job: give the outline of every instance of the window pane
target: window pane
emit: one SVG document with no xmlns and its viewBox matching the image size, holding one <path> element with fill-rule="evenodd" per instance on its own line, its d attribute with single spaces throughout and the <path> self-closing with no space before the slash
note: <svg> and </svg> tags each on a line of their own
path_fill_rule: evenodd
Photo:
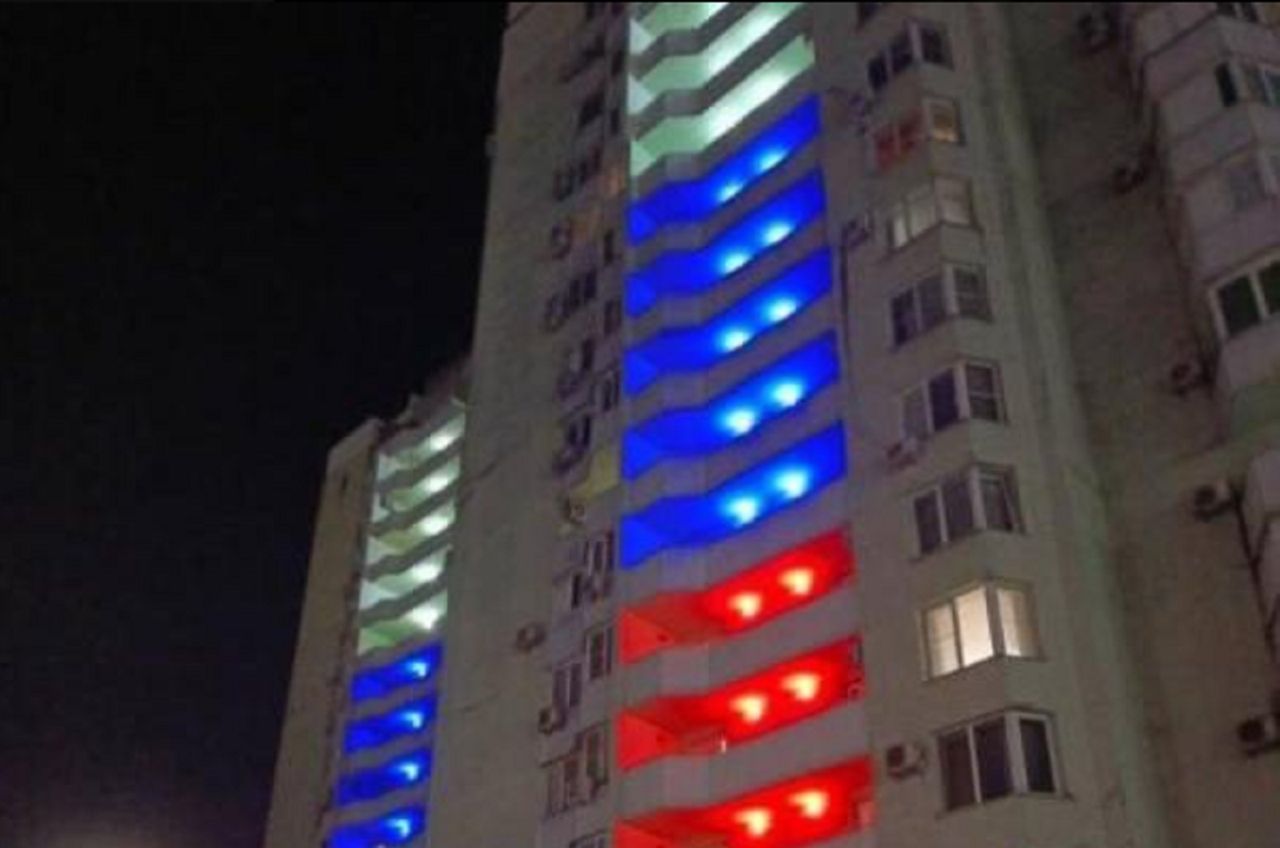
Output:
<svg viewBox="0 0 1280 848">
<path fill-rule="evenodd" d="M 932 609 L 927 612 L 925 620 L 929 677 L 935 677 L 951 673 L 960 667 L 957 638 L 951 604 L 948 603 Z"/>
<path fill-rule="evenodd" d="M 1229 65 L 1224 63 L 1217 66 L 1215 70 L 1215 77 L 1221 101 L 1225 107 L 1233 105 L 1238 101 L 1238 91 Z"/>
<path fill-rule="evenodd" d="M 909 67 L 913 62 L 913 58 L 909 35 L 906 31 L 894 38 L 890 46 L 890 62 L 892 73 L 896 75 Z"/>
<path fill-rule="evenodd" d="M 969 477 L 965 475 L 945 482 L 942 487 L 947 534 L 948 539 L 957 539 L 973 532 L 975 525 L 973 509 L 969 493 Z"/>
<path fill-rule="evenodd" d="M 1280 311 L 1280 260 L 1263 268 L 1259 273 L 1259 282 L 1267 312 L 1271 315 Z M 1277 160 L 1277 173 L 1280 174 L 1280 160 Z"/>
<path fill-rule="evenodd" d="M 969 200 L 968 187 L 964 182 L 950 178 L 938 178 L 936 182 L 942 220 L 949 223 L 961 225 L 968 225 L 972 223 L 972 214 Z"/>
<path fill-rule="evenodd" d="M 1010 482 L 1006 475 L 997 473 L 983 472 L 979 480 L 987 528 L 1013 532 L 1017 529 L 1017 514 L 1013 503 Z"/>
<path fill-rule="evenodd" d="M 1022 718 L 1019 722 L 1027 780 L 1027 789 L 1032 792 L 1052 793 L 1056 791 L 1049 744 L 1047 723 L 1036 719 Z"/>
<path fill-rule="evenodd" d="M 1242 64 L 1238 66 L 1251 98 L 1266 102 L 1268 98 L 1264 75 L 1258 67 L 1252 64 Z"/>
<path fill-rule="evenodd" d="M 887 84 L 889 77 L 885 57 L 882 55 L 874 58 L 868 64 L 868 80 L 873 90 L 877 91 Z"/>
<path fill-rule="evenodd" d="M 914 238 L 931 228 L 937 223 L 937 209 L 932 186 L 926 186 L 914 190 L 909 193 L 907 201 L 909 228 L 910 237 Z"/>
<path fill-rule="evenodd" d="M 1263 72 L 1266 84 L 1266 102 L 1273 106 L 1280 106 L 1280 70 L 1272 70 L 1268 69 Z"/>
<path fill-rule="evenodd" d="M 951 65 L 949 49 L 945 33 L 940 27 L 930 24 L 919 25 L 923 61 L 948 67 Z"/>
<path fill-rule="evenodd" d="M 980 794 L 982 800 L 987 801 L 1007 796 L 1012 790 L 1009 767 L 1004 718 L 999 718 L 977 725 L 974 729 L 974 740 L 978 770 Z"/>
<path fill-rule="evenodd" d="M 915 290 L 909 290 L 893 298 L 891 302 L 891 314 L 893 338 L 894 345 L 901 345 L 916 335 L 919 331 L 919 324 L 917 320 L 915 305 Z"/>
<path fill-rule="evenodd" d="M 1241 277 L 1217 289 L 1217 297 L 1227 335 L 1233 336 L 1259 323 L 1261 317 L 1250 279 L 1246 277 Z"/>
<path fill-rule="evenodd" d="M 1265 199 L 1266 192 L 1258 161 L 1253 158 L 1227 166 L 1225 173 L 1225 182 L 1231 203 L 1236 211 L 1243 210 Z"/>
<path fill-rule="evenodd" d="M 906 244 L 910 238 L 907 217 L 907 210 L 905 204 L 895 205 L 890 211 L 889 230 L 889 240 L 892 248 L 898 248 Z"/>
<path fill-rule="evenodd" d="M 932 492 L 916 498 L 914 502 L 914 511 L 919 549 L 921 553 L 928 553 L 938 548 L 942 542 L 941 524 L 936 495 Z"/>
<path fill-rule="evenodd" d="M 1031 620 L 1030 607 L 1026 592 L 1020 589 L 998 588 L 997 597 L 1005 655 L 1015 657 L 1026 657 L 1035 656 L 1039 654 L 1038 642 Z"/>
<path fill-rule="evenodd" d="M 946 143 L 958 144 L 960 140 L 960 128 L 957 107 L 953 102 L 939 99 L 929 99 L 925 101 L 929 122 L 930 135 L 935 140 Z"/>
<path fill-rule="evenodd" d="M 947 311 L 943 283 L 940 275 L 923 280 L 918 286 L 920 302 L 921 322 L 923 329 L 930 329 L 942 323 L 947 318 Z"/>
<path fill-rule="evenodd" d="M 962 316 L 986 320 L 992 317 L 984 279 L 981 273 L 976 269 L 956 267 L 952 269 L 958 313 Z"/>
<path fill-rule="evenodd" d="M 956 598 L 955 604 L 959 627 L 961 655 L 961 663 L 966 667 L 990 658 L 994 655 L 994 647 L 991 635 L 990 620 L 985 588 L 979 588 L 966 593 Z"/>
<path fill-rule="evenodd" d="M 954 372 L 950 370 L 931 379 L 928 384 L 929 399 L 932 416 L 933 431 L 940 431 L 956 423 L 960 419 Z"/>
<path fill-rule="evenodd" d="M 939 756 L 943 779 L 945 807 L 949 810 L 974 804 L 976 800 L 968 735 L 967 730 L 960 730 L 941 737 L 939 741 Z"/>
<path fill-rule="evenodd" d="M 903 416 L 902 427 L 904 435 L 919 438 L 925 438 L 930 432 L 927 418 L 924 394 L 921 389 L 916 389 L 907 393 L 903 398 L 902 409 Z"/>
<path fill-rule="evenodd" d="M 1001 420 L 1000 400 L 997 377 L 994 367 L 984 365 L 966 364 L 965 375 L 970 411 L 972 418 L 994 421 Z"/>
</svg>

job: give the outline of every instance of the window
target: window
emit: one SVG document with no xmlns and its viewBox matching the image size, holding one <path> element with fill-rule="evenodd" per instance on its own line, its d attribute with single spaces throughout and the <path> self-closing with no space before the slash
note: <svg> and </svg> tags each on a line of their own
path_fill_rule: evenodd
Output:
<svg viewBox="0 0 1280 848">
<path fill-rule="evenodd" d="M 603 114 L 605 102 L 605 95 L 603 90 L 597 90 L 582 101 L 579 107 L 577 124 L 580 131 Z"/>
<path fill-rule="evenodd" d="M 576 708 L 581 703 L 582 691 L 582 664 L 580 658 L 563 663 L 554 669 L 553 676 L 553 689 L 552 693 L 553 703 L 566 711 Z"/>
<path fill-rule="evenodd" d="M 968 183 L 952 177 L 937 177 L 929 183 L 910 190 L 904 200 L 890 206 L 886 213 L 886 231 L 890 249 L 898 249 L 927 232 L 940 222 L 964 226 L 974 224 Z"/>
<path fill-rule="evenodd" d="M 1235 104 L 1239 98 L 1234 77 L 1228 64 L 1224 63 L 1218 65 L 1215 69 L 1215 80 L 1218 88 L 1220 99 L 1224 107 L 1229 107 Z"/>
<path fill-rule="evenodd" d="M 944 322 L 948 317 L 962 317 L 990 321 L 992 316 L 982 268 L 967 266 L 946 266 L 940 271 L 918 282 L 908 289 L 890 299 L 890 326 L 893 346 L 900 346 Z"/>
<path fill-rule="evenodd" d="M 576 749 L 570 753 L 544 766 L 547 778 L 547 799 L 546 812 L 548 816 L 556 816 L 582 803 L 582 798 L 580 782 L 581 758 L 580 752 Z"/>
<path fill-rule="evenodd" d="M 1216 3 L 1219 14 L 1236 18 L 1254 23 L 1258 23 L 1260 19 L 1255 3 L 1249 2 Z"/>
<path fill-rule="evenodd" d="M 1047 716 L 1029 713 L 1012 712 L 983 720 L 940 734 L 938 738 L 939 760 L 945 809 L 951 810 L 986 802 L 1014 794 L 1056 794 L 1059 786 L 1055 757 L 1052 750 L 1050 721 Z"/>
<path fill-rule="evenodd" d="M 610 229 L 603 234 L 601 244 L 601 251 L 603 263 L 606 265 L 612 264 L 618 257 L 616 230 Z"/>
<path fill-rule="evenodd" d="M 603 412 L 609 412 L 616 408 L 620 402 L 621 390 L 621 378 L 619 370 L 615 365 L 603 373 L 596 383 L 596 399 L 599 409 Z"/>
<path fill-rule="evenodd" d="M 575 737 L 572 752 L 549 763 L 544 767 L 547 777 L 547 814 L 554 817 L 577 806 L 590 802 L 609 779 L 609 749 L 605 725 L 597 725 L 581 732 Z"/>
<path fill-rule="evenodd" d="M 994 584 L 988 584 L 967 590 L 925 610 L 921 618 L 925 652 L 924 659 L 926 679 L 938 678 L 995 657 L 1037 657 L 1039 641 L 1035 629 L 1027 590 L 1019 587 Z"/>
<path fill-rule="evenodd" d="M 623 48 L 616 48 L 611 56 L 610 63 L 610 76 L 617 77 L 621 76 L 625 68 L 625 52 Z"/>
<path fill-rule="evenodd" d="M 602 831 L 578 838 L 570 842 L 569 848 L 608 848 L 608 838 L 606 833 Z"/>
<path fill-rule="evenodd" d="M 856 4 L 857 20 L 858 27 L 869 21 L 879 9 L 887 4 L 879 2 L 860 2 Z"/>
<path fill-rule="evenodd" d="M 1280 259 L 1272 258 L 1264 265 L 1251 270 L 1216 287 L 1212 293 L 1211 298 L 1221 337 L 1225 340 L 1240 334 L 1280 311 Z"/>
<path fill-rule="evenodd" d="M 608 123 L 610 135 L 616 136 L 621 133 L 622 125 L 621 108 L 616 104 L 609 109 L 609 118 Z"/>
<path fill-rule="evenodd" d="M 908 391 L 901 399 L 903 436 L 923 438 L 947 428 L 963 420 L 980 419 L 997 422 L 1003 421 L 1003 408 L 998 369 L 994 364 L 966 362 L 951 367 Z"/>
<path fill-rule="evenodd" d="M 602 331 L 605 336 L 609 336 L 616 332 L 621 328 L 622 320 L 622 309 L 621 300 L 617 298 L 613 298 L 606 301 L 603 308 L 603 324 Z"/>
<path fill-rule="evenodd" d="M 952 67 L 949 40 L 944 28 L 934 23 L 913 21 L 890 41 L 888 48 L 877 53 L 868 61 L 867 68 L 868 81 L 873 91 L 879 91 L 894 77 L 904 72 L 918 61 L 945 67 Z"/>
<path fill-rule="evenodd" d="M 1274 106 L 1280 106 L 1280 67 L 1267 66 L 1250 63 L 1221 63 L 1215 67 L 1214 75 L 1220 98 L 1225 107 L 1230 107 L 1241 100 L 1241 81 L 1250 98 Z"/>
<path fill-rule="evenodd" d="M 976 466 L 944 480 L 913 498 L 912 507 L 916 530 L 918 554 L 925 555 L 980 530 L 996 530 L 1006 532 L 1021 531 L 1021 519 L 1013 476 L 1010 471 L 983 466 Z"/>
<path fill-rule="evenodd" d="M 962 137 L 958 106 L 951 100 L 939 98 L 925 98 L 924 103 L 924 110 L 929 136 L 932 140 L 944 143 L 955 144 L 962 144 Z"/>
<path fill-rule="evenodd" d="M 597 725 L 582 732 L 579 739 L 580 747 L 584 751 L 585 771 L 592 798 L 609 780 L 609 750 L 605 725 Z"/>
<path fill-rule="evenodd" d="M 585 638 L 588 663 L 588 681 L 595 681 L 610 674 L 612 666 L 613 640 L 613 631 L 611 626 L 606 625 L 589 630 Z"/>
<path fill-rule="evenodd" d="M 613 570 L 616 557 L 616 538 L 613 530 L 608 530 L 593 537 L 585 544 L 584 555 L 584 564 L 585 572 L 595 599 L 607 598 L 611 591 Z"/>
<path fill-rule="evenodd" d="M 944 143 L 956 144 L 961 143 L 958 111 L 953 101 L 937 98 L 926 98 L 921 107 L 912 110 L 872 132 L 872 147 L 875 169 L 885 171 L 904 159 L 918 147 L 925 138 Z"/>
</svg>

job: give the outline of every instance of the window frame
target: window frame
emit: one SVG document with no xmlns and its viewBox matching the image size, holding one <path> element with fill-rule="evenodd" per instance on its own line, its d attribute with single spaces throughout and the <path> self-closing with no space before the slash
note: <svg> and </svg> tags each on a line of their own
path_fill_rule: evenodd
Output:
<svg viewBox="0 0 1280 848">
<path fill-rule="evenodd" d="M 934 736 L 939 762 L 938 777 L 943 813 L 949 813 L 986 804 L 1008 797 L 1067 797 L 1054 718 L 1047 712 L 1018 708 L 980 716 L 936 732 Z M 992 797 L 984 797 L 976 733 L 977 728 L 987 726 L 997 721 L 1001 724 L 1003 748 L 1010 792 Z M 943 752 L 944 741 L 957 737 L 960 733 L 965 733 L 969 766 L 968 783 L 972 791 L 972 801 L 953 805 L 948 795 L 948 762 Z M 1050 777 L 1054 787 L 1049 791 L 1034 790 L 1030 788 L 1030 773 L 1022 731 L 1023 721 L 1039 724 L 1044 730 Z"/>
<path fill-rule="evenodd" d="M 1028 583 L 993 579 L 963 585 L 919 609 L 917 615 L 921 652 L 922 681 L 929 682 L 944 679 L 990 662 L 1004 660 L 1043 660 L 1043 641 L 1040 634 L 1039 617 L 1032 586 Z M 987 635 L 990 641 L 992 653 L 979 659 L 966 660 L 958 600 L 981 591 L 985 604 Z M 1025 604 L 1027 631 L 1021 638 L 1034 647 L 1030 653 L 1011 653 L 1009 636 L 1000 603 L 1000 592 L 1012 592 L 1020 594 Z M 944 609 L 948 612 L 954 645 L 954 666 L 948 670 L 936 669 L 930 618 L 933 613 Z"/>
<path fill-rule="evenodd" d="M 1008 424 L 1007 412 L 1000 368 L 998 363 L 993 360 L 964 358 L 956 361 L 944 368 L 934 372 L 926 379 L 911 386 L 898 396 L 900 435 L 903 439 L 914 438 L 924 440 L 961 424 L 977 420 L 998 424 Z M 973 392 L 969 372 L 969 368 L 985 368 L 992 373 L 994 385 L 994 400 L 997 412 L 995 419 L 974 415 Z M 935 380 L 949 375 L 952 380 L 957 411 L 956 419 L 942 426 L 938 425 L 931 388 Z M 908 425 L 913 397 L 918 397 L 923 413 L 925 428 L 922 432 L 912 432 Z"/>
<path fill-rule="evenodd" d="M 927 182 L 909 187 L 898 199 L 883 208 L 884 224 L 883 229 L 885 245 L 890 253 L 898 253 L 942 225 L 979 229 L 972 181 L 947 174 L 934 174 Z M 960 189 L 965 221 L 948 218 L 944 200 L 944 186 Z M 902 241 L 898 240 L 900 230 L 903 235 Z"/>
<path fill-rule="evenodd" d="M 946 263 L 940 267 L 921 277 L 917 278 L 891 295 L 888 300 L 888 325 L 889 349 L 893 351 L 904 347 L 939 326 L 955 319 L 968 319 L 992 323 L 994 318 L 986 272 L 983 266 L 958 263 Z M 956 275 L 956 271 L 971 272 L 980 285 L 985 309 L 985 315 L 968 314 L 961 311 L 961 301 Z M 935 278 L 940 278 L 944 308 L 944 317 L 934 324 L 926 324 L 920 288 Z M 898 340 L 895 304 L 909 293 L 912 299 L 911 318 L 915 328 L 914 332 Z"/>
<path fill-rule="evenodd" d="M 895 30 L 887 42 L 866 60 L 863 70 L 867 84 L 873 95 L 886 88 L 898 77 L 918 66 L 926 64 L 951 70 L 955 68 L 954 51 L 947 26 L 937 21 L 920 18 L 913 18 L 906 21 L 902 27 Z M 938 34 L 946 61 L 940 63 L 929 60 L 925 56 L 923 32 L 927 28 Z M 883 68 L 884 77 L 883 82 L 877 85 L 871 69 L 874 64 Z M 908 48 L 906 53 L 895 53 L 895 48 L 901 44 L 905 36 Z M 906 60 L 895 68 L 895 55 Z"/>
<path fill-rule="evenodd" d="M 982 532 L 1026 533 L 1026 525 L 1014 468 L 977 463 L 962 470 L 944 477 L 912 494 L 909 499 L 915 547 L 915 558 L 920 559 L 942 550 L 964 539 Z M 1010 528 L 992 525 L 982 487 L 984 481 L 993 479 L 1001 482 L 1012 523 Z M 919 503 L 932 500 L 934 514 L 939 517 L 939 540 L 936 545 L 925 546 L 921 532 Z M 952 523 L 961 514 L 948 510 L 947 493 L 956 491 L 956 482 L 964 479 L 969 528 L 955 528 Z"/>
<path fill-rule="evenodd" d="M 1269 255 L 1210 287 L 1207 295 L 1214 326 L 1221 344 L 1225 344 L 1269 322 L 1280 314 L 1280 299 L 1274 304 L 1269 304 L 1263 282 L 1263 274 L 1270 271 L 1280 276 L 1280 252 Z M 1242 280 L 1246 281 L 1258 319 L 1248 326 L 1233 332 L 1227 326 L 1226 314 L 1222 304 L 1222 295 L 1224 291 Z"/>
</svg>

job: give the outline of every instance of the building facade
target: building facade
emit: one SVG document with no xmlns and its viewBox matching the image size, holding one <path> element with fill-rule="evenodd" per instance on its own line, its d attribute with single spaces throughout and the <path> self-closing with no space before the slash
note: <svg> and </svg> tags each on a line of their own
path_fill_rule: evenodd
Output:
<svg viewBox="0 0 1280 848">
<path fill-rule="evenodd" d="M 458 567 L 453 536 L 466 423 L 462 372 L 456 368 L 438 377 L 424 394 L 411 397 L 403 412 L 390 421 L 369 419 L 330 450 L 320 504 L 265 843 L 270 848 L 311 845 L 344 848 L 425 840 L 439 726 L 440 679 L 444 656 L 442 636 L 448 601 L 448 585 Z"/>
<path fill-rule="evenodd" d="M 511 3 L 498 85 L 487 230 L 471 364 L 462 492 L 452 543 L 467 567 L 451 570 L 437 733 L 431 740 L 432 846 L 519 845 L 541 848 L 862 848 L 1026 846 L 1030 848 L 1276 848 L 1280 836 L 1280 537 L 1280 303 L 1280 13 L 1267 3 L 986 4 L 982 3 Z M 299 655 L 340 616 L 310 598 L 327 590 L 314 568 Z M 362 831 L 334 848 L 427 844 L 426 828 L 404 835 Z M 305 766 L 305 725 L 283 742 Z"/>
</svg>

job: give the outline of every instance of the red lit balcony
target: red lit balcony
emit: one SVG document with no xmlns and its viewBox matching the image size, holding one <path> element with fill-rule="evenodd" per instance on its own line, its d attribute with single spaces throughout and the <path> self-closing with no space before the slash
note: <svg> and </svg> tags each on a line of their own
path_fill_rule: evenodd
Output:
<svg viewBox="0 0 1280 848">
<path fill-rule="evenodd" d="M 843 534 L 836 532 L 819 537 L 755 565 L 728 580 L 699 592 L 665 593 L 624 609 L 620 615 L 621 638 L 620 650 L 623 663 L 635 663 L 663 650 L 709 642 L 760 626 L 828 593 L 853 572 L 853 558 Z"/>
<path fill-rule="evenodd" d="M 857 639 L 850 638 L 788 660 L 704 694 L 655 697 L 623 711 L 618 718 L 618 762 L 625 771 L 663 757 L 717 754 L 820 714 L 848 700 L 862 696 L 864 675 L 856 659 Z"/>
<path fill-rule="evenodd" d="M 621 821 L 615 827 L 614 846 L 621 848 L 791 848 L 820 842 L 863 829 L 871 823 L 872 767 L 867 759 L 861 758 L 768 786 L 716 805 L 701 808 L 662 810 Z"/>
</svg>

